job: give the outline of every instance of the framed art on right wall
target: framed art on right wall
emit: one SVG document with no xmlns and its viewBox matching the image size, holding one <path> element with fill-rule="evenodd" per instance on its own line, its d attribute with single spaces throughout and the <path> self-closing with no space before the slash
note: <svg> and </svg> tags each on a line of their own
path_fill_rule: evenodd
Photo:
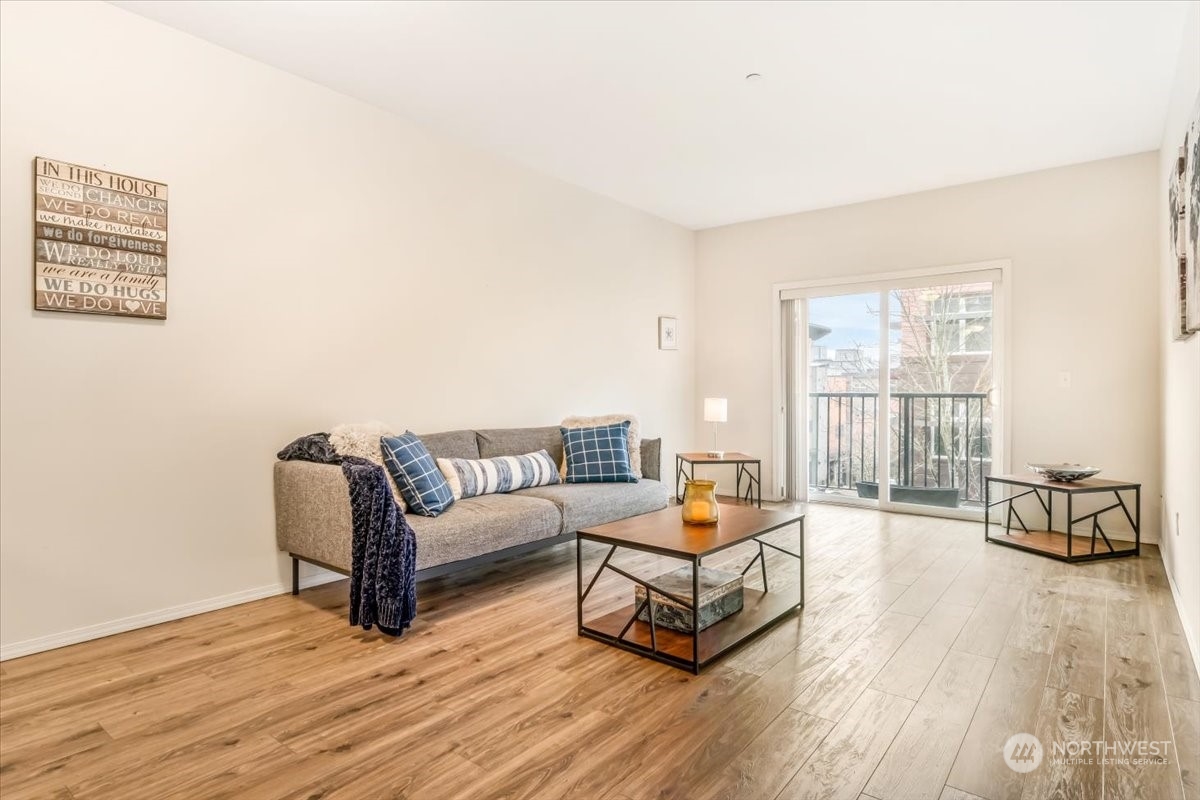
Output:
<svg viewBox="0 0 1200 800">
<path fill-rule="evenodd" d="M 1193 113 L 1175 166 L 1170 175 L 1168 191 L 1171 249 L 1177 270 L 1175 283 L 1176 314 L 1170 323 L 1176 339 L 1185 338 L 1200 330 L 1200 223 L 1200 102 Z"/>
<path fill-rule="evenodd" d="M 1182 229 L 1185 282 L 1184 293 L 1186 300 L 1186 332 L 1193 333 L 1200 331 L 1200 248 L 1198 244 L 1200 228 L 1200 102 L 1193 112 L 1184 143 L 1184 161 L 1182 177 L 1183 208 L 1184 214 Z"/>
</svg>

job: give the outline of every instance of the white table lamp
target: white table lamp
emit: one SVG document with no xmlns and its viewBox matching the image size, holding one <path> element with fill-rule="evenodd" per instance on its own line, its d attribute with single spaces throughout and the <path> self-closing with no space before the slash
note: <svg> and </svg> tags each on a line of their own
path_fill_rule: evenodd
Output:
<svg viewBox="0 0 1200 800">
<path fill-rule="evenodd" d="M 704 398 L 704 421 L 713 423 L 713 448 L 706 455 L 712 458 L 723 458 L 724 452 L 716 449 L 717 439 L 717 423 L 723 423 L 727 421 L 728 403 L 726 398 Z"/>
</svg>

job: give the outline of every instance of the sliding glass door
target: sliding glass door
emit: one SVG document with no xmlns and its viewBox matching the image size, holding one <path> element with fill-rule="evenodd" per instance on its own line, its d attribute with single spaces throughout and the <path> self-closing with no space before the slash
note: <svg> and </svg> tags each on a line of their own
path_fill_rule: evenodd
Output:
<svg viewBox="0 0 1200 800">
<path fill-rule="evenodd" d="M 786 340 L 783 354 L 794 360 L 785 383 L 783 412 L 787 418 L 787 486 L 793 499 L 861 504 L 890 509 L 961 515 L 982 510 L 983 480 L 1000 461 L 1000 350 L 1002 270 L 980 269 L 850 284 L 782 290 Z"/>
<path fill-rule="evenodd" d="M 881 302 L 878 292 L 839 294 L 807 297 L 807 378 L 806 419 L 809 500 L 859 498 L 875 502 L 880 471 L 877 456 L 876 439 L 878 435 L 880 358 L 883 353 L 880 319 Z"/>
<path fill-rule="evenodd" d="M 897 331 L 895 357 L 889 368 L 889 413 L 890 499 L 894 502 L 949 508 L 982 508 L 984 476 L 990 472 L 992 450 L 994 381 L 992 324 L 994 288 L 990 280 L 891 290 L 889 294 L 890 329 Z"/>
</svg>

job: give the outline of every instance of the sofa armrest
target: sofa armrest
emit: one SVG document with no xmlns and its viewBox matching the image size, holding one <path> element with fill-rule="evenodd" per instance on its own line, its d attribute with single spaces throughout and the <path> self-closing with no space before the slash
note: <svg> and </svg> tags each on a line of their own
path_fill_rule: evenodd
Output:
<svg viewBox="0 0 1200 800">
<path fill-rule="evenodd" d="M 654 480 L 661 480 L 661 438 L 654 439 L 642 439 L 641 447 L 642 477 Z"/>
<path fill-rule="evenodd" d="M 347 481 L 339 466 L 298 461 L 276 461 L 274 469 L 275 506 L 277 544 L 281 550 L 349 572 L 351 565 L 353 526 Z"/>
</svg>

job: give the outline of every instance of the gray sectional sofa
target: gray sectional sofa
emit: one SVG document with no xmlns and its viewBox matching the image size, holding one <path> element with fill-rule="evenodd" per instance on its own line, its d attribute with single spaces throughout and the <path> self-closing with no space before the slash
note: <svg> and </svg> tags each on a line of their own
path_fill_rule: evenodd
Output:
<svg viewBox="0 0 1200 800">
<path fill-rule="evenodd" d="M 437 518 L 408 513 L 406 517 L 417 537 L 417 580 L 572 539 L 579 529 L 664 508 L 668 505 L 669 489 L 660 481 L 661 439 L 641 440 L 642 478 L 638 483 L 584 484 L 558 484 L 458 500 Z M 298 592 L 298 567 L 301 560 L 348 575 L 351 568 L 352 523 L 347 483 L 339 466 L 301 461 L 279 461 L 274 466 L 277 545 L 293 558 L 293 593 Z M 561 463 L 563 447 L 559 426 L 533 428 L 465 430 L 419 436 L 434 458 L 488 458 L 547 450 L 556 463 Z"/>
</svg>

